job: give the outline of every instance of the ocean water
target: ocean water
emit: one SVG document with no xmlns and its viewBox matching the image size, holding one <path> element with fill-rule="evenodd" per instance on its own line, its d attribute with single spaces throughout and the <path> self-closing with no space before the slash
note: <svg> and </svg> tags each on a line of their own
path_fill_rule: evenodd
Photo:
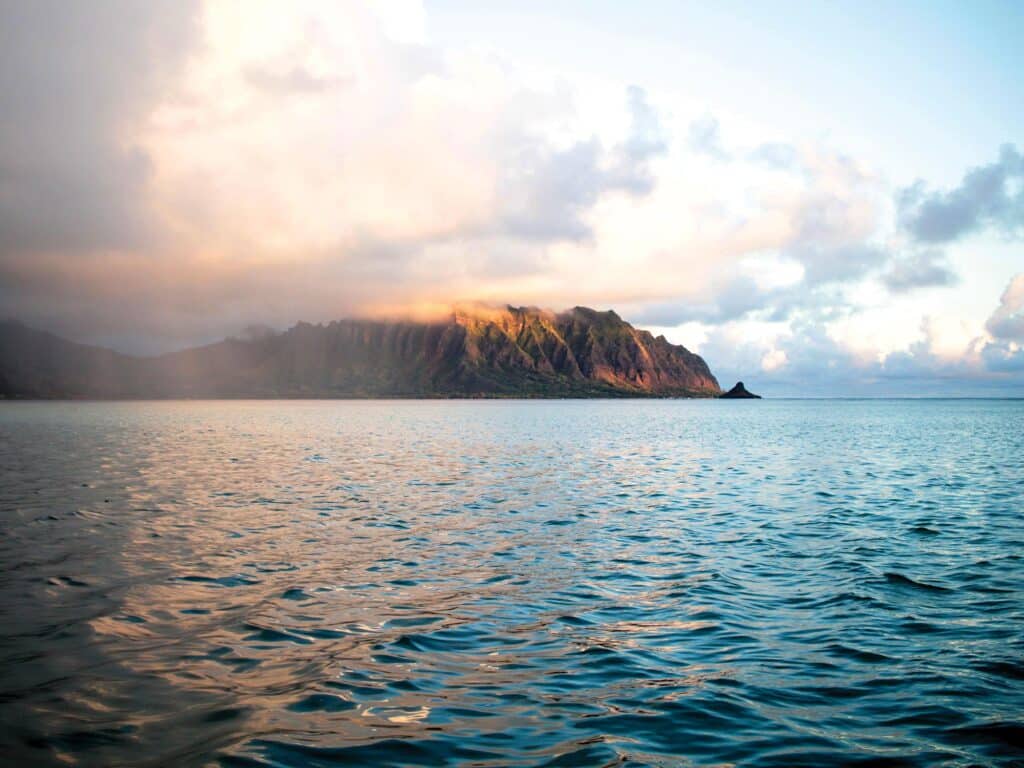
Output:
<svg viewBox="0 0 1024 768">
<path fill-rule="evenodd" d="M 0 404 L 0 763 L 7 765 L 333 766 L 337 765 L 634 766 L 1024 765 L 1024 401 L 901 401 L 208 402 Z"/>
</svg>

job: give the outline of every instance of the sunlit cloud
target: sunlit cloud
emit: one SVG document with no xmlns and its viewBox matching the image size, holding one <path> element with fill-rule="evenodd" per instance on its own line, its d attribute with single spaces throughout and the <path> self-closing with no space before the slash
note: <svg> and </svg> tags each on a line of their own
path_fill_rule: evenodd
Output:
<svg viewBox="0 0 1024 768">
<path fill-rule="evenodd" d="M 601 109 L 580 110 L 581 86 L 570 77 L 523 64 L 516 55 L 479 45 L 433 43 L 427 10 L 418 2 L 153 2 L 143 11 L 128 0 L 108 0 L 89 7 L 46 2 L 8 6 L 0 63 L 6 119 L 0 127 L 0 303 L 3 313 L 83 340 L 116 343 L 135 350 L 160 349 L 221 337 L 254 323 L 278 327 L 357 314 L 434 315 L 456 302 L 615 306 L 629 319 L 699 343 L 702 351 L 780 378 L 812 369 L 797 345 L 819 351 L 823 367 L 862 370 L 861 362 L 905 351 L 928 308 L 918 297 L 953 288 L 961 278 L 956 243 L 988 232 L 1011 241 L 1020 234 L 1021 159 L 1013 144 L 1002 147 L 995 162 L 967 170 L 956 187 L 894 186 L 881 168 L 822 137 L 764 138 L 737 128 L 710 105 L 693 105 L 662 89 L 627 80 L 587 83 L 587 98 Z M 957 319 L 981 342 L 1015 343 L 1018 315 L 1012 285 L 995 315 Z M 905 328 L 873 334 L 871 350 L 843 328 L 879 315 L 899 316 Z M 960 336 L 949 323 L 935 332 L 947 347 Z M 32 41 L 62 41 L 60 58 Z M 985 365 L 978 351 L 969 364 Z"/>
</svg>

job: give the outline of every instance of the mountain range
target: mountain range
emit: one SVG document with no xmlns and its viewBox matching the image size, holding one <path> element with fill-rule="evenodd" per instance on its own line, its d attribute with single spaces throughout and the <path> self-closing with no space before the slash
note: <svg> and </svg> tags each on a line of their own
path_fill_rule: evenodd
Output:
<svg viewBox="0 0 1024 768">
<path fill-rule="evenodd" d="M 323 324 L 300 323 L 282 333 L 267 332 L 152 357 L 131 356 L 100 347 L 79 344 L 10 320 L 0 323 L 0 398 L 337 397 L 597 397 L 622 396 L 713 397 L 722 394 L 717 381 L 702 358 L 683 347 L 628 324 L 614 312 L 578 307 L 558 313 L 531 307 L 453 309 L 448 317 L 430 322 L 350 319 Z"/>
</svg>

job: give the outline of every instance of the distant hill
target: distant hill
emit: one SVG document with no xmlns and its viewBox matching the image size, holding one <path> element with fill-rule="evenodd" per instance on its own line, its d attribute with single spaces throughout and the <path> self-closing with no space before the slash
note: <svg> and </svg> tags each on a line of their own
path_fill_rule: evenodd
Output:
<svg viewBox="0 0 1024 768">
<path fill-rule="evenodd" d="M 722 390 L 703 359 L 683 347 L 629 325 L 613 311 L 601 312 L 581 307 L 558 313 L 532 308 L 509 307 L 497 310 L 455 310 L 444 321 L 426 322 L 349 319 L 322 325 L 300 323 L 284 333 L 261 332 L 156 357 L 134 357 L 98 347 L 82 345 L 10 321 L 0 323 L 0 396 L 13 398 L 328 397 L 485 397 L 718 396 Z"/>
</svg>

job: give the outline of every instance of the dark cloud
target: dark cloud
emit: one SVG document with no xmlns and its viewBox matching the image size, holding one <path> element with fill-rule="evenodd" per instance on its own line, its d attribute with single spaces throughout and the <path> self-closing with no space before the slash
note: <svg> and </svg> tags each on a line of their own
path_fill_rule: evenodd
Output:
<svg viewBox="0 0 1024 768">
<path fill-rule="evenodd" d="M 896 199 L 901 226 L 913 237 L 923 243 L 941 243 L 950 242 L 970 233 L 989 227 L 1009 238 L 1018 238 L 1024 235 L 1024 158 L 1012 144 L 1001 146 L 999 156 L 995 162 L 969 170 L 964 176 L 959 186 L 949 191 L 932 191 L 921 181 L 898 192 Z"/>
<path fill-rule="evenodd" d="M 0 124 L 0 258 L 10 258 L 11 254 L 60 249 L 65 251 L 134 247 L 145 241 L 150 226 L 142 197 L 150 169 L 149 159 L 139 149 L 123 143 L 134 124 L 149 112 L 188 52 L 193 36 L 193 3 L 178 0 L 66 2 L 60 0 L 0 1 L 0 92 L 3 96 Z"/>
<path fill-rule="evenodd" d="M 1013 348 L 1007 342 L 992 342 L 985 345 L 981 353 L 986 369 L 993 372 L 1014 374 L 1019 373 L 1024 374 L 1024 347 Z M 1024 376 L 1019 381 L 1020 393 L 1024 393 Z"/>
<path fill-rule="evenodd" d="M 894 293 L 907 293 L 919 288 L 952 285 L 957 281 L 957 276 L 949 266 L 943 252 L 926 250 L 893 260 L 881 277 L 884 284 Z"/>
<path fill-rule="evenodd" d="M 704 155 L 723 162 L 730 160 L 730 156 L 722 147 L 719 121 L 712 116 L 708 115 L 692 122 L 688 130 L 688 145 L 693 152 Z"/>
<path fill-rule="evenodd" d="M 805 270 L 804 282 L 811 286 L 832 283 L 853 281 L 884 265 L 890 257 L 889 252 L 882 248 L 863 242 L 853 242 L 833 246 L 810 243 L 798 242 L 784 251 L 785 255 L 801 263 Z"/>
</svg>

